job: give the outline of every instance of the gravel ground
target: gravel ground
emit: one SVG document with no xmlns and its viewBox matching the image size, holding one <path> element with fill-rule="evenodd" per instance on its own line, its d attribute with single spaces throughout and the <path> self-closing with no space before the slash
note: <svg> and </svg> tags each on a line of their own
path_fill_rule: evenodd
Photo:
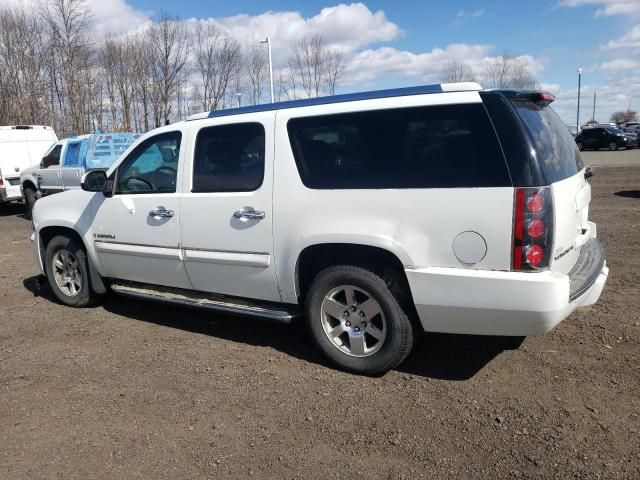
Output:
<svg viewBox="0 0 640 480">
<path fill-rule="evenodd" d="M 54 303 L 47 289 L 35 297 L 35 270 L 27 237 L 30 227 L 17 206 L 0 208 L 0 478 L 245 478 L 444 478 L 640 478 L 640 167 L 598 168 L 593 179 L 592 218 L 605 245 L 611 274 L 599 304 L 578 311 L 547 336 L 516 339 L 432 334 L 425 337 L 420 347 L 400 369 L 378 378 L 359 377 L 331 369 L 317 354 L 301 327 L 286 327 L 112 297 L 101 307 L 75 310 Z M 635 152 L 586 153 L 587 162 L 600 165 L 599 155 L 606 159 Z"/>
</svg>

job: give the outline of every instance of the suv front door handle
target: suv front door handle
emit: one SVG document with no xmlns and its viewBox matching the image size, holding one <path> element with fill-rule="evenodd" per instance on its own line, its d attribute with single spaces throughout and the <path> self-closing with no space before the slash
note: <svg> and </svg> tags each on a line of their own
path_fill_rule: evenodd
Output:
<svg viewBox="0 0 640 480">
<path fill-rule="evenodd" d="M 243 207 L 241 210 L 234 212 L 233 217 L 240 219 L 248 219 L 257 220 L 265 218 L 265 211 L 259 211 L 255 210 L 251 207 Z"/>
<path fill-rule="evenodd" d="M 154 218 L 167 218 L 172 217 L 174 216 L 174 212 L 175 211 L 166 209 L 163 207 L 156 207 L 158 208 L 151 210 L 148 215 Z"/>
</svg>

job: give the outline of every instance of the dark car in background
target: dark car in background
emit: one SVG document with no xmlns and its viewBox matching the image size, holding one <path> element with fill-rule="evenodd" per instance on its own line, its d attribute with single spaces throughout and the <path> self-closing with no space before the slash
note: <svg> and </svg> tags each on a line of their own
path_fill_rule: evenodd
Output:
<svg viewBox="0 0 640 480">
<path fill-rule="evenodd" d="M 599 149 L 606 148 L 612 151 L 624 148 L 632 148 L 629 138 L 622 130 L 614 127 L 596 127 L 592 128 L 585 128 L 576 136 L 575 140 L 579 150 L 594 149 Z"/>
</svg>

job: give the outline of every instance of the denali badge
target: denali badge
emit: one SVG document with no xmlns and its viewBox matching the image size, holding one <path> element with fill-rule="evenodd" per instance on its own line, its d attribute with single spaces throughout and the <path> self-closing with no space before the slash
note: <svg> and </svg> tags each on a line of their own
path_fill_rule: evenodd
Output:
<svg viewBox="0 0 640 480">
<path fill-rule="evenodd" d="M 116 236 L 111 234 L 95 234 L 94 232 L 94 239 L 108 239 L 115 240 L 116 238 Z"/>
<path fill-rule="evenodd" d="M 561 251 L 559 250 L 561 250 L 562 247 L 556 250 L 556 252 L 560 251 L 559 253 L 554 256 L 554 260 L 557 260 L 561 258 L 570 252 L 574 247 L 572 246 L 567 249 L 563 251 Z"/>
</svg>

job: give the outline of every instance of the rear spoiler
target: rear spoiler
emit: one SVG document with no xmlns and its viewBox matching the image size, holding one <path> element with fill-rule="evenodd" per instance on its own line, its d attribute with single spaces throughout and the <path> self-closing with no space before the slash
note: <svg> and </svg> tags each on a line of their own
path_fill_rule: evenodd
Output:
<svg viewBox="0 0 640 480">
<path fill-rule="evenodd" d="M 511 99 L 513 101 L 523 101 L 536 103 L 541 105 L 546 106 L 550 104 L 555 100 L 555 96 L 549 92 L 543 91 L 535 91 L 533 92 L 530 91 L 526 92 L 519 92 L 514 95 Z"/>
</svg>

